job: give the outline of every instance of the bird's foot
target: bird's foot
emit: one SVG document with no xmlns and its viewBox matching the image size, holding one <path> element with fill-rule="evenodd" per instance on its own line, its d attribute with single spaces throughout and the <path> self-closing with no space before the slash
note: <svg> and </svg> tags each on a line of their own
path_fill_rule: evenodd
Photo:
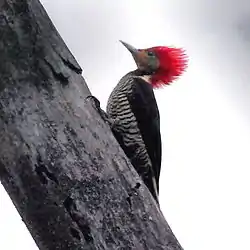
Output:
<svg viewBox="0 0 250 250">
<path fill-rule="evenodd" d="M 87 96 L 86 99 L 86 100 L 91 102 L 92 105 L 99 114 L 104 121 L 109 124 L 110 123 L 108 115 L 107 116 L 106 112 L 103 111 L 100 106 L 100 102 L 95 96 L 89 95 L 91 96 Z"/>
<path fill-rule="evenodd" d="M 104 121 L 104 122 L 108 124 L 113 133 L 119 133 L 123 132 L 123 126 L 120 125 L 120 120 L 109 117 L 107 113 L 101 109 L 100 104 L 100 102 L 96 97 L 92 96 L 87 96 L 86 99 L 87 100 L 91 101 L 92 105 L 99 114 Z"/>
<path fill-rule="evenodd" d="M 100 106 L 100 102 L 95 96 L 89 95 L 91 96 L 87 96 L 86 99 L 86 100 L 91 102 L 93 107 L 97 110 L 101 109 Z"/>
</svg>

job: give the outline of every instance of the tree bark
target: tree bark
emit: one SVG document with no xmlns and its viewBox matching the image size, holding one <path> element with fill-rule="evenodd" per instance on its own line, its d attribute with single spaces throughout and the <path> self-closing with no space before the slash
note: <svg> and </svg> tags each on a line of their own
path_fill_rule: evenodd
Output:
<svg viewBox="0 0 250 250">
<path fill-rule="evenodd" d="M 149 192 L 140 179 L 116 141 L 107 125 L 103 122 L 91 104 L 86 102 L 85 97 L 91 94 L 81 74 L 82 70 L 64 43 L 38 0 L 0 0 L 0 139 L 1 143 L 0 154 L 0 179 L 40 250 L 71 249 L 111 249 L 151 249 L 178 250 L 182 249 Z"/>
</svg>

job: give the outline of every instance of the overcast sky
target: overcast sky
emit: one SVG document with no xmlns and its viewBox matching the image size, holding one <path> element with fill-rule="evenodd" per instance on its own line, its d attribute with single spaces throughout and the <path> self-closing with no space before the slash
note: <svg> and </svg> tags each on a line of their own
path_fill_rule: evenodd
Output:
<svg viewBox="0 0 250 250">
<path fill-rule="evenodd" d="M 160 187 L 160 203 L 164 214 L 173 231 L 185 250 L 221 250 L 250 249 L 249 233 L 250 215 L 249 191 L 250 191 L 249 171 L 250 163 L 249 151 L 250 145 L 250 69 L 250 0 L 233 1 L 229 0 L 128 0 L 124 1 L 110 0 L 43 0 L 42 2 L 63 38 L 82 67 L 84 76 L 93 94 L 99 98 L 103 108 L 112 89 L 123 75 L 135 68 L 132 57 L 117 40 L 121 39 L 139 48 L 160 45 L 174 45 L 186 48 L 190 59 L 189 67 L 185 75 L 173 85 L 155 91 L 160 111 L 163 148 L 163 160 Z M 13 250 L 19 249 L 34 250 L 36 246 L 2 187 L 0 186 L 1 205 L 0 210 L 0 249 Z"/>
</svg>

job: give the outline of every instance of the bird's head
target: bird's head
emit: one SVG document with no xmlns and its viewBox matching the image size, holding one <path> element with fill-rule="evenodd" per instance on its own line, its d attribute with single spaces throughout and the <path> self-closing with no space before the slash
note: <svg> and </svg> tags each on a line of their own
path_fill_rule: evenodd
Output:
<svg viewBox="0 0 250 250">
<path fill-rule="evenodd" d="M 180 48 L 161 46 L 144 49 L 137 49 L 127 43 L 120 41 L 131 53 L 136 63 L 139 70 L 143 72 L 144 75 L 148 75 L 153 88 L 157 88 L 165 85 L 169 85 L 173 81 L 177 79 L 186 69 L 188 60 L 184 50 Z"/>
</svg>

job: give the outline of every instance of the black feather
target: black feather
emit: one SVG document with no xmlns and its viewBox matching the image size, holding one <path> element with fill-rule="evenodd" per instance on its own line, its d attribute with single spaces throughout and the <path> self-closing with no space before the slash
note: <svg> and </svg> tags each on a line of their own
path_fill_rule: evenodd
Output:
<svg viewBox="0 0 250 250">
<path fill-rule="evenodd" d="M 160 119 L 159 112 L 152 86 L 144 80 L 140 78 L 134 78 L 133 91 L 128 97 L 132 110 L 135 115 L 139 128 L 149 156 L 152 164 L 152 170 L 154 175 L 156 179 L 157 186 L 157 190 L 159 193 L 159 179 L 161 167 L 161 161 L 162 153 L 161 142 L 160 123 Z"/>
</svg>

